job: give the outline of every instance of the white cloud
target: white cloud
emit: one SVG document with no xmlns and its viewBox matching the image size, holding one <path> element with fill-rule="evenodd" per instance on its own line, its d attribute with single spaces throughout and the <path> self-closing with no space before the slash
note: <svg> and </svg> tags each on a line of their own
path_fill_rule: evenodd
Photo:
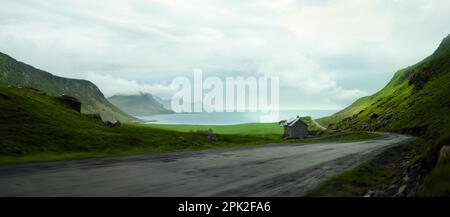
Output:
<svg viewBox="0 0 450 217">
<path fill-rule="evenodd" d="M 334 88 L 333 90 L 338 98 L 338 99 L 343 100 L 351 100 L 365 96 L 368 94 L 366 91 L 364 91 L 357 89 L 343 89 L 336 87 L 338 88 Z"/>
<path fill-rule="evenodd" d="M 104 94 L 107 97 L 118 94 L 129 95 L 137 94 L 141 92 L 154 94 L 158 96 L 166 99 L 170 99 L 174 92 L 170 85 L 158 84 L 157 83 L 153 84 L 141 84 L 136 81 L 119 78 L 106 74 L 102 74 L 91 72 L 87 74 L 86 80 L 87 79 L 98 85 L 100 89 Z"/>
</svg>

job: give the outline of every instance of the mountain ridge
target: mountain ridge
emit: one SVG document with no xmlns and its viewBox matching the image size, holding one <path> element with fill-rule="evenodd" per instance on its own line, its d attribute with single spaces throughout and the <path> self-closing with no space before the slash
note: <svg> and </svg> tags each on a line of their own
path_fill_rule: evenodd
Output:
<svg viewBox="0 0 450 217">
<path fill-rule="evenodd" d="M 440 135 L 445 132 L 437 128 L 448 127 L 443 120 L 447 119 L 444 112 L 449 110 L 450 101 L 446 95 L 449 94 L 450 76 L 450 35 L 442 40 L 436 51 L 421 61 L 413 65 L 397 71 L 385 87 L 373 95 L 360 98 L 344 109 L 330 116 L 318 119 L 318 122 L 333 129 L 372 130 L 393 131 L 418 135 L 424 135 L 433 136 L 432 134 Z M 442 117 L 434 117 L 437 111 Z"/>
<path fill-rule="evenodd" d="M 448 175 L 450 168 L 450 159 L 447 153 L 450 147 L 450 35 L 443 39 L 441 43 L 433 53 L 419 62 L 396 72 L 388 84 L 382 89 L 373 95 L 360 98 L 346 108 L 328 117 L 321 118 L 316 120 L 330 129 L 338 130 L 363 131 L 386 131 L 413 135 L 418 137 L 415 142 L 387 151 L 380 155 L 380 161 L 371 161 L 355 170 L 340 176 L 349 179 L 340 179 L 336 177 L 328 183 L 326 188 L 331 189 L 335 188 L 340 191 L 344 188 L 354 190 L 368 184 L 370 191 L 377 187 L 386 193 L 389 189 L 383 187 L 383 183 L 374 184 L 373 180 L 377 178 L 385 179 L 387 168 L 394 168 L 395 174 L 403 174 L 390 180 L 403 185 L 402 189 L 410 195 L 429 196 L 448 196 L 450 192 L 450 179 Z M 365 175 L 371 182 L 356 183 L 351 181 L 353 177 L 357 179 Z M 396 184 L 391 184 L 389 188 L 396 189 Z"/>
<path fill-rule="evenodd" d="M 168 109 L 167 109 L 157 100 L 153 94 L 149 93 L 139 92 L 139 94 L 129 94 L 131 95 L 120 94 L 109 97 L 108 98 L 109 101 L 116 106 L 126 112 L 133 115 L 137 115 L 137 116 L 141 115 L 146 116 L 144 115 L 167 114 L 174 112 Z"/>
<path fill-rule="evenodd" d="M 5 54 L 0 52 L 0 84 L 15 86 L 22 86 L 35 88 L 43 91 L 47 94 L 52 96 L 69 95 L 74 97 L 80 100 L 82 104 L 82 113 L 98 113 L 105 120 L 135 121 L 136 119 L 117 108 L 109 102 L 106 99 L 103 94 L 95 84 L 87 80 L 67 78 L 54 75 L 48 72 L 41 70 L 30 65 L 19 61 Z"/>
</svg>

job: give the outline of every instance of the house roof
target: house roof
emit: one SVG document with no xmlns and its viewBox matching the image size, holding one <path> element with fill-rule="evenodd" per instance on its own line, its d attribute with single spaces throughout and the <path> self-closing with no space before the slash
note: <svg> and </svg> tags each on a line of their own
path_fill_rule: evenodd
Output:
<svg viewBox="0 0 450 217">
<path fill-rule="evenodd" d="M 302 123 L 305 125 L 307 125 L 307 124 L 303 122 L 299 116 L 297 116 L 297 117 L 286 120 L 288 121 L 283 122 L 283 126 L 286 126 L 291 127 L 296 124 L 296 123 L 300 121 Z"/>
</svg>

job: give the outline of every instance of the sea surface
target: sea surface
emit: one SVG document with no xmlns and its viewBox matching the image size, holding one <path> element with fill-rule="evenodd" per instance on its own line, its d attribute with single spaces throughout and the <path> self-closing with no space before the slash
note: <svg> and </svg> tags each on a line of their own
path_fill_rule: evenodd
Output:
<svg viewBox="0 0 450 217">
<path fill-rule="evenodd" d="M 258 112 L 218 112 L 208 113 L 204 112 L 200 113 L 179 113 L 145 116 L 136 116 L 140 119 L 150 124 L 184 124 L 207 125 L 227 125 L 249 123 L 265 123 L 276 122 L 296 117 L 297 116 L 310 116 L 314 119 L 322 117 L 328 116 L 338 111 L 339 110 L 281 110 L 277 113 L 273 114 Z"/>
</svg>

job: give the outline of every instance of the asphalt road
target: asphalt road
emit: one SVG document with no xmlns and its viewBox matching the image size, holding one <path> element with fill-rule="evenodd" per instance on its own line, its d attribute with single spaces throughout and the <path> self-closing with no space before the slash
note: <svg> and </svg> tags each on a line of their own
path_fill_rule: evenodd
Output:
<svg viewBox="0 0 450 217">
<path fill-rule="evenodd" d="M 326 178 L 344 170 L 355 166 L 373 157 L 384 149 L 410 141 L 412 138 L 404 135 L 384 133 L 381 139 L 352 142 L 303 144 L 271 144 L 263 146 L 189 152 L 144 155 L 140 156 L 82 160 L 6 166 L 0 166 L 0 196 L 302 196 L 310 189 Z"/>
</svg>

